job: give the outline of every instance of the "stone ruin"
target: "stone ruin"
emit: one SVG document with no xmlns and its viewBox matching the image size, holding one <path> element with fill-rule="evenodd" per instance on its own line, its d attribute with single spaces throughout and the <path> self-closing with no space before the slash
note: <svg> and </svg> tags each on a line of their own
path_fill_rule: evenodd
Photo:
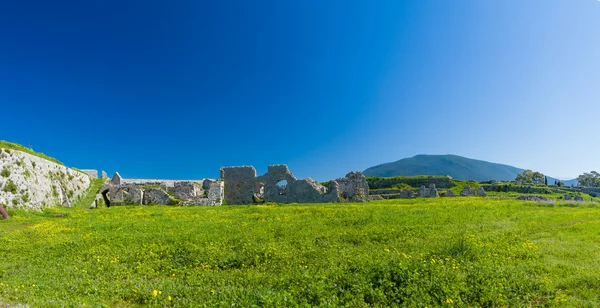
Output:
<svg viewBox="0 0 600 308">
<path fill-rule="evenodd" d="M 463 189 L 460 194 L 460 196 L 473 196 L 475 195 L 475 191 L 471 188 L 470 187 L 469 185 L 465 185 L 463 188 Z"/>
<path fill-rule="evenodd" d="M 420 189 L 418 193 L 419 197 L 430 198 L 435 198 L 439 196 L 438 191 L 436 188 L 435 184 L 430 184 L 429 188 L 427 188 L 423 185 Z"/>
<path fill-rule="evenodd" d="M 172 205 L 203 205 L 210 206 L 221 205 L 223 200 L 223 190 L 224 186 L 222 181 L 207 179 L 192 181 L 166 180 L 146 180 L 124 179 L 117 173 L 112 177 L 111 184 L 105 184 L 101 188 L 95 204 L 99 198 L 103 198 L 106 206 L 117 205 L 149 205 L 153 204 Z"/>
<path fill-rule="evenodd" d="M 310 178 L 299 180 L 291 173 L 286 165 L 270 165 L 267 173 L 257 177 L 255 168 L 251 166 L 227 167 L 221 167 L 221 179 L 224 183 L 224 199 L 227 204 L 250 204 L 264 202 L 289 203 L 315 203 L 338 202 L 369 202 L 369 189 L 364 175 L 360 172 L 351 172 L 344 178 L 337 179 L 329 183 L 328 188 Z"/>
<path fill-rule="evenodd" d="M 98 171 L 93 169 L 82 169 L 81 171 L 85 173 L 93 179 L 97 179 L 98 177 Z"/>
<path fill-rule="evenodd" d="M 484 189 L 485 188 L 481 187 L 478 190 L 478 195 L 482 197 L 486 197 L 487 195 L 487 194 Z"/>
</svg>

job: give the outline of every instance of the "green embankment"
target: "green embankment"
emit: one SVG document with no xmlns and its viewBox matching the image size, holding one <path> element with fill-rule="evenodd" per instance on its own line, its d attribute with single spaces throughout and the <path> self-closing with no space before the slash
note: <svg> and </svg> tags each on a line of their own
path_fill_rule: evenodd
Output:
<svg viewBox="0 0 600 308">
<path fill-rule="evenodd" d="M 171 306 L 180 307 L 203 306 L 351 306 L 524 306 L 545 305 L 549 306 L 598 307 L 600 303 L 600 261 L 597 244 L 600 231 L 600 208 L 592 205 L 547 206 L 512 200 L 494 200 L 472 197 L 380 201 L 367 204 L 325 204 L 215 207 L 167 207 L 163 206 L 102 208 L 95 210 L 50 208 L 41 213 L 11 210 L 12 220 L 0 221 L 0 303 L 27 304 L 34 307 L 89 306 Z"/>
<path fill-rule="evenodd" d="M 65 165 L 63 163 L 52 157 L 50 157 L 44 154 L 45 153 L 36 152 L 31 149 L 26 147 L 19 144 L 9 142 L 2 140 L 0 140 L 0 148 L 21 151 L 47 160 L 61 165 Z"/>
<path fill-rule="evenodd" d="M 91 179 L 90 186 L 86 192 L 72 207 L 85 209 L 90 207 L 90 206 L 95 199 L 97 194 L 99 191 L 100 187 L 104 184 L 105 180 L 105 179 L 100 178 L 98 179 Z"/>
</svg>

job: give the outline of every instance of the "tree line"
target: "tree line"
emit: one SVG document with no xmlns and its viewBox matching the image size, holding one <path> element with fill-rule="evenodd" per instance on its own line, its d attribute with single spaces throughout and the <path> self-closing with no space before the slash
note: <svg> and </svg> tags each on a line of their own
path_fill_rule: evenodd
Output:
<svg viewBox="0 0 600 308">
<path fill-rule="evenodd" d="M 519 173 L 515 179 L 515 183 L 516 182 L 523 185 L 536 185 L 544 183 L 547 187 L 548 181 L 547 177 L 543 174 L 539 172 L 530 170 L 524 170 L 523 172 Z M 594 171 L 589 172 L 591 173 L 585 173 L 577 177 L 578 185 L 586 187 L 600 187 L 600 173 Z M 564 186 L 564 183 L 560 181 L 555 181 L 554 184 L 558 186 Z"/>
</svg>

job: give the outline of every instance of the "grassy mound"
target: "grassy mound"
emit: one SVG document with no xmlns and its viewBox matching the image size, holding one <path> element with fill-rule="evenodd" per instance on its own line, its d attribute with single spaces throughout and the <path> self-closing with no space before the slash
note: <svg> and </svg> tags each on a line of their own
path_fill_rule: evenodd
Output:
<svg viewBox="0 0 600 308">
<path fill-rule="evenodd" d="M 390 200 L 361 204 L 327 204 L 215 207 L 114 207 L 95 210 L 49 208 L 43 213 L 12 211 L 13 220 L 0 221 L 0 301 L 38 306 L 170 306 L 179 307 L 202 306 L 367 306 L 521 306 L 548 305 L 597 307 L 600 303 L 600 260 L 597 256 L 597 236 L 600 232 L 600 208 L 595 206 L 553 207 L 512 200 L 490 200 L 474 198 Z"/>
<path fill-rule="evenodd" d="M 48 160 L 61 165 L 65 165 L 64 164 L 56 159 L 39 152 L 36 152 L 26 147 L 19 144 L 9 142 L 2 140 L 0 140 L 0 148 L 20 151 Z"/>
<path fill-rule="evenodd" d="M 73 203 L 73 207 L 77 208 L 86 209 L 90 207 L 101 187 L 104 184 L 105 180 L 101 178 L 97 179 L 92 179 L 89 187 L 85 194 L 74 204 Z"/>
</svg>

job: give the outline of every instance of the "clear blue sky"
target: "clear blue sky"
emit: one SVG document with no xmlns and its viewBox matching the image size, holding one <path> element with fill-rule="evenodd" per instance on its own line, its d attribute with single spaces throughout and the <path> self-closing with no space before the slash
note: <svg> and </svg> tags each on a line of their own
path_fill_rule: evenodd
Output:
<svg viewBox="0 0 600 308">
<path fill-rule="evenodd" d="M 0 139 L 21 143 L 62 160 L 69 166 L 119 171 L 124 177 L 189 179 L 219 176 L 219 166 L 254 165 L 262 174 L 269 164 L 286 163 L 298 177 L 326 180 L 382 163 L 420 154 L 453 154 L 534 169 L 555 177 L 572 178 L 585 171 L 600 170 L 598 132 L 600 113 L 600 1 L 593 0 L 319 1 L 24 1 L 0 1 Z"/>
</svg>

